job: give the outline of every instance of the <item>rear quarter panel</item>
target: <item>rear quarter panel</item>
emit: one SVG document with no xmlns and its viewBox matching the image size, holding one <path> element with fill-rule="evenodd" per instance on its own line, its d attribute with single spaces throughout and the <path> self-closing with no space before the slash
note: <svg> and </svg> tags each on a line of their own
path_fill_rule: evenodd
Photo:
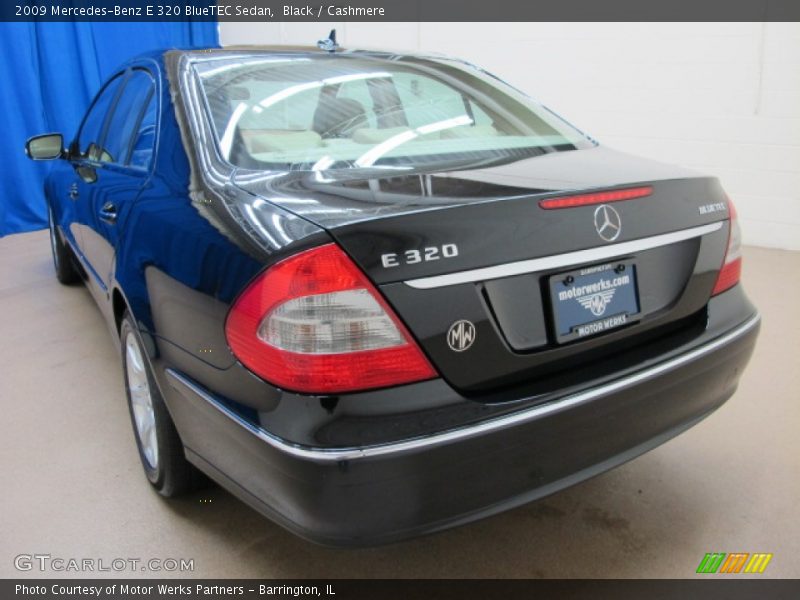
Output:
<svg viewBox="0 0 800 600">
<path fill-rule="evenodd" d="M 171 344 L 216 368 L 228 368 L 234 361 L 224 342 L 223 326 L 226 307 L 241 288 L 261 268 L 262 263 L 246 253 L 214 227 L 194 208 L 190 196 L 190 163 L 180 135 L 168 83 L 164 77 L 162 62 L 147 66 L 158 70 L 160 103 L 159 132 L 152 176 L 136 201 L 124 224 L 116 260 L 116 284 L 143 333 L 150 335 L 158 346 L 165 343 Z"/>
<path fill-rule="evenodd" d="M 224 333 L 225 319 L 232 303 L 243 289 L 264 267 L 305 244 L 317 245 L 319 229 L 242 191 L 228 184 L 230 173 L 222 166 L 213 169 L 200 165 L 210 146 L 208 132 L 196 132 L 187 122 L 180 90 L 170 83 L 164 60 L 160 58 L 154 65 L 160 85 L 159 131 L 152 175 L 126 218 L 116 254 L 115 293 L 125 301 L 117 306 L 116 319 L 120 317 L 120 307 L 126 307 L 132 314 L 145 341 L 161 387 L 165 391 L 164 369 L 171 367 L 243 405 L 268 408 L 272 388 L 243 369 L 229 350 Z M 242 219 L 227 204 L 232 197 L 257 217 L 259 223 L 279 223 L 286 239 L 273 247 L 265 246 L 254 230 L 253 224 Z"/>
</svg>

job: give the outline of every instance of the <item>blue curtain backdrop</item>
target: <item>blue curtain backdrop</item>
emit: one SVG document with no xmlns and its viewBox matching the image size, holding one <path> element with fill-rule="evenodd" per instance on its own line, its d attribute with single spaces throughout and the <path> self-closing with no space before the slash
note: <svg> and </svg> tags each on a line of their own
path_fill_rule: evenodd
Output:
<svg viewBox="0 0 800 600">
<path fill-rule="evenodd" d="M 29 161 L 24 154 L 24 142 L 32 135 L 49 132 L 62 132 L 67 140 L 72 138 L 92 98 L 106 78 L 124 61 L 142 52 L 162 48 L 181 48 L 218 46 L 217 22 L 132 23 L 98 22 L 0 23 L 0 119 L 2 123 L 2 140 L 0 144 L 0 168 L 3 194 L 0 198 L 0 236 L 46 227 L 46 210 L 42 191 L 43 180 L 52 163 Z"/>
</svg>

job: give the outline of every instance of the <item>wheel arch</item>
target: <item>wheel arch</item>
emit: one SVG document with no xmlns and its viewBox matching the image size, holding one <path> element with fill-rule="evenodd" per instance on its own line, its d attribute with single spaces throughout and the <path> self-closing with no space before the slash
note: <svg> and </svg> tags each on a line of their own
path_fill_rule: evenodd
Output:
<svg viewBox="0 0 800 600">
<path fill-rule="evenodd" d="M 116 331 L 119 337 L 123 317 L 126 310 L 132 314 L 130 307 L 119 287 L 115 286 L 112 293 L 112 307 Z"/>
</svg>

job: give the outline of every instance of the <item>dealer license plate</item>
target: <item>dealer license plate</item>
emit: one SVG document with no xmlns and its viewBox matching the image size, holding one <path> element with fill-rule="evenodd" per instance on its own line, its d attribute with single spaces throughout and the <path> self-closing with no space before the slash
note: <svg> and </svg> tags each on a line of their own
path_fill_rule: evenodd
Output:
<svg viewBox="0 0 800 600">
<path fill-rule="evenodd" d="M 550 277 L 549 283 L 556 336 L 556 340 L 561 343 L 606 332 L 631 323 L 638 317 L 640 310 L 638 299 L 635 264 L 631 260 L 589 267 L 556 275 Z"/>
</svg>

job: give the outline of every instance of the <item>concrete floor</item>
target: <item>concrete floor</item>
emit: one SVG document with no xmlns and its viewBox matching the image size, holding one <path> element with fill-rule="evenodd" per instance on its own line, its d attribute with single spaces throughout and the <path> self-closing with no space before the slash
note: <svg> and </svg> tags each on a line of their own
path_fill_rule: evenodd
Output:
<svg viewBox="0 0 800 600">
<path fill-rule="evenodd" d="M 85 288 L 60 286 L 53 276 L 46 231 L 0 238 L 0 407 L 0 462 L 3 484 L 0 499 L 0 578 L 24 575 L 14 570 L 13 557 L 21 553 L 47 553 L 61 558 L 102 558 L 107 564 L 115 558 L 194 558 L 195 576 L 279 578 L 310 577 L 691 577 L 706 552 L 770 552 L 775 555 L 763 576 L 800 577 L 800 350 L 800 311 L 800 253 L 746 248 L 743 279 L 764 317 L 759 345 L 737 393 L 723 408 L 689 432 L 627 465 L 539 502 L 456 530 L 391 546 L 364 550 L 338 550 L 319 547 L 293 537 L 217 487 L 178 501 L 165 501 L 151 491 L 141 472 L 123 394 L 121 369 L 107 329 Z"/>
</svg>

